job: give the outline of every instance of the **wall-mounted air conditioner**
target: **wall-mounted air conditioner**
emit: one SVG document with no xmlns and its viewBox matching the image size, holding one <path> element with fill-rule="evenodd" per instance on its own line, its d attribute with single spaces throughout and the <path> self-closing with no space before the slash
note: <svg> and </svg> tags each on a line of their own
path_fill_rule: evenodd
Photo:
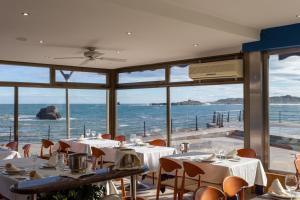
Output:
<svg viewBox="0 0 300 200">
<path fill-rule="evenodd" d="M 193 64 L 189 65 L 189 77 L 194 80 L 218 79 L 235 78 L 242 78 L 243 76 L 243 61 L 239 59 L 234 60 L 220 61 L 215 62 L 201 63 Z"/>
</svg>

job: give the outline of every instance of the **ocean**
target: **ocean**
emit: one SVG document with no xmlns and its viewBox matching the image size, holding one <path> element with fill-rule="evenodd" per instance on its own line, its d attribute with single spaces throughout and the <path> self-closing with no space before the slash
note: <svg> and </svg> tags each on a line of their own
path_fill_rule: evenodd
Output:
<svg viewBox="0 0 300 200">
<path fill-rule="evenodd" d="M 230 123 L 242 123 L 243 119 L 243 105 L 237 104 L 228 104 L 224 105 L 218 104 L 206 104 L 202 105 L 176 105 L 171 107 L 172 119 L 172 132 L 200 129 L 205 129 L 207 124 L 213 121 L 214 112 L 224 113 L 223 114 L 225 124 L 229 118 Z M 145 131 L 147 134 L 165 134 L 166 128 L 166 106 L 157 106 L 142 104 L 123 104 L 118 106 L 118 134 L 125 134 L 128 138 L 130 134 L 134 134 L 143 135 Z M 43 138 L 47 138 L 50 130 L 50 139 L 55 141 L 66 137 L 65 105 L 61 104 L 55 105 L 63 117 L 58 120 L 40 120 L 35 117 L 40 108 L 50 105 L 36 104 L 19 104 L 19 138 L 20 142 L 29 142 L 33 143 L 38 142 Z M 106 105 L 102 104 L 70 104 L 71 133 L 72 137 L 79 137 L 84 131 L 84 126 L 98 133 L 106 133 Z M 291 137 L 300 138 L 300 105 L 270 105 L 270 125 L 271 134 L 285 136 L 287 135 Z M 0 104 L 0 138 L 1 142 L 6 142 L 9 140 L 10 128 L 13 136 L 13 104 Z"/>
</svg>

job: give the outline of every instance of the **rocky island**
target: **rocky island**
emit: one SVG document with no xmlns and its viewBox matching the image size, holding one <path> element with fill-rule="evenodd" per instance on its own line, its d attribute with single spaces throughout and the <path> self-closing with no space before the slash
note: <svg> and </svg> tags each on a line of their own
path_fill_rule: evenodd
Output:
<svg viewBox="0 0 300 200">
<path fill-rule="evenodd" d="M 270 104 L 300 104 L 300 97 L 293 96 L 289 95 L 284 95 L 286 96 L 274 96 L 269 98 Z M 210 102 L 206 102 L 206 103 L 213 104 L 243 104 L 243 98 L 226 98 L 224 99 L 220 99 L 216 101 Z M 186 100 L 188 101 L 184 101 L 171 103 L 171 105 L 201 105 L 206 104 L 204 103 L 199 101 L 193 100 Z M 157 106 L 166 105 L 166 103 L 152 103 L 151 105 Z"/>
<path fill-rule="evenodd" d="M 41 108 L 39 112 L 36 115 L 37 118 L 43 120 L 56 120 L 61 118 L 61 115 L 56 107 L 57 106 L 50 105 L 52 106 L 48 106 L 44 108 Z"/>
</svg>

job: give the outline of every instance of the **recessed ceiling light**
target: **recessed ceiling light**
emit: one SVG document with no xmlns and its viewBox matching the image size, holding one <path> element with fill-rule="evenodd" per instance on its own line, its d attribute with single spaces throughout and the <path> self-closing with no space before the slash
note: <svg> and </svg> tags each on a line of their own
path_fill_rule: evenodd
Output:
<svg viewBox="0 0 300 200">
<path fill-rule="evenodd" d="M 120 51 L 118 50 L 115 52 L 118 54 L 120 54 Z"/>
<path fill-rule="evenodd" d="M 196 43 L 192 45 L 195 47 L 198 47 L 200 45 Z"/>
<path fill-rule="evenodd" d="M 22 15 L 24 16 L 28 16 L 31 15 L 27 12 L 22 12 Z"/>
<path fill-rule="evenodd" d="M 298 18 L 300 18 L 300 14 L 299 14 L 295 16 Z"/>
<path fill-rule="evenodd" d="M 40 40 L 39 43 L 42 44 L 45 42 L 42 40 Z"/>
<path fill-rule="evenodd" d="M 132 32 L 127 32 L 127 35 L 130 36 L 132 35 Z"/>
</svg>

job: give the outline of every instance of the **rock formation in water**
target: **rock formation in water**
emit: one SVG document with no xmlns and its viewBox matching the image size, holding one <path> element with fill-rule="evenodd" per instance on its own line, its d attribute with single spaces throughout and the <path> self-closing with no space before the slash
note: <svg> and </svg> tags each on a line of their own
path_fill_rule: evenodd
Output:
<svg viewBox="0 0 300 200">
<path fill-rule="evenodd" d="M 36 115 L 36 116 L 38 119 L 47 120 L 56 120 L 60 118 L 61 118 L 61 114 L 59 113 L 57 108 L 55 107 L 57 106 L 50 105 L 52 106 L 48 106 L 44 108 L 41 108 L 39 112 Z"/>
</svg>

